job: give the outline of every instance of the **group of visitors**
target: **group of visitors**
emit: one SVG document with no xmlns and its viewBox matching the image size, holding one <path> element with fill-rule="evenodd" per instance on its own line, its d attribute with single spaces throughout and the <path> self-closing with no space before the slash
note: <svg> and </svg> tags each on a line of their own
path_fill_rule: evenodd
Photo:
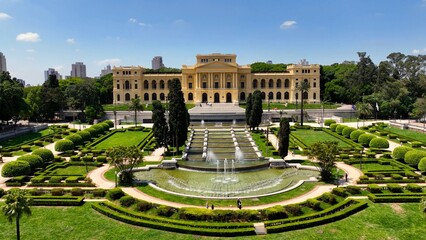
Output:
<svg viewBox="0 0 426 240">
<path fill-rule="evenodd" d="M 237 202 L 237 206 L 241 211 L 242 207 L 242 202 L 238 197 Z M 209 207 L 210 207 L 208 202 L 206 202 L 206 208 L 209 209 Z M 212 204 L 211 207 L 212 210 L 214 210 L 214 204 Z"/>
</svg>

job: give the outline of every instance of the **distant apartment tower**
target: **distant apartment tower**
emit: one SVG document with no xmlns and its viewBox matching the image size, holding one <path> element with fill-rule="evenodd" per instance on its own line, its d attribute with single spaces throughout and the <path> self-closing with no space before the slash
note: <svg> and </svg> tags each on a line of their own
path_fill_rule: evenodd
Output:
<svg viewBox="0 0 426 240">
<path fill-rule="evenodd" d="M 1 51 L 0 53 L 0 72 L 3 71 L 7 71 L 6 60 L 6 59 L 3 53 Z"/>
<path fill-rule="evenodd" d="M 155 56 L 152 60 L 152 68 L 153 70 L 157 70 L 163 67 L 164 67 L 163 60 L 162 62 L 162 57 L 160 56 Z"/>
<path fill-rule="evenodd" d="M 108 74 L 112 73 L 112 70 L 110 65 L 107 65 L 106 68 L 102 69 L 101 72 L 100 77 L 102 77 Z"/>
<path fill-rule="evenodd" d="M 48 70 L 44 71 L 44 75 L 45 81 L 48 80 L 49 76 L 52 75 L 56 75 L 56 76 L 58 80 L 62 79 L 62 75 L 59 74 L 58 71 L 57 71 L 53 68 L 49 68 Z"/>
<path fill-rule="evenodd" d="M 71 77 L 86 78 L 86 66 L 81 62 L 77 62 L 74 64 L 72 64 L 71 75 Z"/>
</svg>

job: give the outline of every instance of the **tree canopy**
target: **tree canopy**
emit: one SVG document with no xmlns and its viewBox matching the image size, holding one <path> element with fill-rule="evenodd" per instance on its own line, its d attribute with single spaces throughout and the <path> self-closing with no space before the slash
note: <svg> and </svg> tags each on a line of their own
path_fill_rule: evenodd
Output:
<svg viewBox="0 0 426 240">
<path fill-rule="evenodd" d="M 317 142 L 311 145 L 308 154 L 309 157 L 317 160 L 320 167 L 320 174 L 323 181 L 329 181 L 333 179 L 332 172 L 333 167 L 335 166 L 336 156 L 339 152 L 338 145 L 338 143 L 334 141 L 325 141 L 323 142 Z"/>
<path fill-rule="evenodd" d="M 187 131 L 190 121 L 190 117 L 184 101 L 184 98 L 179 79 L 173 79 L 171 82 L 168 96 L 169 106 L 169 121 L 168 119 L 169 127 L 169 136 L 172 136 L 169 144 L 173 144 L 177 149 L 185 143 L 187 139 Z"/>
</svg>

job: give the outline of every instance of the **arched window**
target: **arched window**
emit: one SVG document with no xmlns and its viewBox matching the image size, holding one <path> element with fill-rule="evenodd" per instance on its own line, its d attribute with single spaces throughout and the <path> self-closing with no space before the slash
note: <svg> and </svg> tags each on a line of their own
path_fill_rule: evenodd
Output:
<svg viewBox="0 0 426 240">
<path fill-rule="evenodd" d="M 117 101 L 120 101 L 120 94 L 117 94 Z"/>
<path fill-rule="evenodd" d="M 144 95 L 144 101 L 149 101 L 149 95 L 150 94 L 146 93 Z"/>
<path fill-rule="evenodd" d="M 246 93 L 242 92 L 240 94 L 240 101 L 245 101 L 245 94 Z"/>
<path fill-rule="evenodd" d="M 260 86 L 262 89 L 265 88 L 266 83 L 265 79 L 262 79 L 261 82 L 261 86 Z"/>
<path fill-rule="evenodd" d="M 160 89 L 164 89 L 165 87 L 165 85 L 164 80 L 160 80 Z"/>
<path fill-rule="evenodd" d="M 289 100 L 289 92 L 285 92 L 284 94 L 284 98 L 285 100 Z"/>
<path fill-rule="evenodd" d="M 127 93 L 125 95 L 125 101 L 130 101 L 130 95 L 131 94 Z"/>
<path fill-rule="evenodd" d="M 231 93 L 227 93 L 226 96 L 226 101 L 227 103 L 231 103 L 232 101 L 232 94 Z"/>
<path fill-rule="evenodd" d="M 276 98 L 277 100 L 281 100 L 281 92 L 277 92 L 276 94 Z"/>
<path fill-rule="evenodd" d="M 313 99 L 317 100 L 316 99 L 316 93 L 313 93 Z"/>
<path fill-rule="evenodd" d="M 259 80 L 255 79 L 253 81 L 253 89 L 256 89 L 258 86 L 258 81 Z"/>
<path fill-rule="evenodd" d="M 165 100 L 165 94 L 164 93 L 160 93 L 160 100 L 163 101 Z"/>
<path fill-rule="evenodd" d="M 188 101 L 193 101 L 193 94 L 192 93 L 188 93 Z"/>
<path fill-rule="evenodd" d="M 127 89 L 127 90 L 131 88 L 130 86 L 130 82 L 126 80 L 125 83 L 125 89 Z"/>
<path fill-rule="evenodd" d="M 281 88 L 282 83 L 281 80 L 282 79 L 277 79 L 276 86 L 277 88 Z"/>
<path fill-rule="evenodd" d="M 303 92 L 303 99 L 306 100 L 308 99 L 308 92 Z"/>
<path fill-rule="evenodd" d="M 157 84 L 155 80 L 153 80 L 152 83 L 152 89 L 156 89 L 157 88 Z"/>
<path fill-rule="evenodd" d="M 152 95 L 152 101 L 157 100 L 157 95 L 158 94 L 154 93 Z"/>
<path fill-rule="evenodd" d="M 149 89 L 149 85 L 148 80 L 145 80 L 144 83 L 144 89 Z"/>
<path fill-rule="evenodd" d="M 268 87 L 271 88 L 273 88 L 274 84 L 273 83 L 273 79 L 270 79 L 268 83 Z"/>
<path fill-rule="evenodd" d="M 310 87 L 310 84 L 308 80 L 309 79 L 304 79 L 304 81 L 306 84 L 307 82 Z"/>
<path fill-rule="evenodd" d="M 290 87 L 290 83 L 289 79 L 285 79 L 284 86 L 285 88 L 289 88 Z"/>
<path fill-rule="evenodd" d="M 265 100 L 266 97 L 265 94 L 266 96 L 265 92 L 261 92 L 261 96 L 262 100 Z"/>
<path fill-rule="evenodd" d="M 269 92 L 268 94 L 268 98 L 269 100 L 273 100 L 273 92 Z"/>
</svg>

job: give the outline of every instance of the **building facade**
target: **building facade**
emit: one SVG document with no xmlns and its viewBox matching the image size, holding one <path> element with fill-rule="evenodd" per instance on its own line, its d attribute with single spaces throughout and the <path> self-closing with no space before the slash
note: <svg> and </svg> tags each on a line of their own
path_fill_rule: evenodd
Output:
<svg viewBox="0 0 426 240">
<path fill-rule="evenodd" d="M 7 71 L 6 59 L 3 53 L 1 51 L 0 54 L 0 72 L 5 71 Z"/>
<path fill-rule="evenodd" d="M 85 78 L 87 77 L 86 72 L 86 66 L 81 62 L 77 62 L 74 64 L 72 64 L 71 73 L 70 72 L 71 77 Z"/>
<path fill-rule="evenodd" d="M 57 71 L 53 68 L 48 68 L 48 70 L 44 71 L 44 75 L 45 81 L 48 80 L 48 79 L 50 75 L 55 75 L 59 81 L 60 80 L 62 79 L 62 75 Z"/>
<path fill-rule="evenodd" d="M 266 101 L 286 103 L 297 103 L 301 98 L 300 93 L 296 90 L 299 83 L 305 81 L 309 83 L 310 87 L 309 91 L 305 93 L 304 100 L 309 103 L 320 103 L 320 66 L 316 64 L 311 65 L 303 64 L 288 65 L 287 70 L 283 72 L 265 73 L 252 73 L 249 65 L 243 66 L 236 64 L 236 54 L 225 54 L 213 53 L 215 54 L 196 55 L 197 63 L 191 66 L 183 65 L 181 73 L 144 73 L 144 68 L 140 66 L 122 66 L 113 68 L 113 79 L 114 87 L 113 91 L 114 99 L 114 104 L 124 104 L 129 102 L 133 98 L 139 97 L 143 103 L 149 103 L 155 100 L 159 100 L 163 102 L 167 102 L 168 87 L 172 79 L 176 78 L 181 81 L 182 89 L 186 102 L 198 104 L 203 102 L 218 103 L 235 103 L 244 102 L 249 94 L 256 90 L 262 91 L 262 99 Z"/>
<path fill-rule="evenodd" d="M 152 60 L 152 68 L 153 70 L 157 70 L 163 67 L 164 67 L 163 61 L 161 56 L 155 56 Z"/>
</svg>

